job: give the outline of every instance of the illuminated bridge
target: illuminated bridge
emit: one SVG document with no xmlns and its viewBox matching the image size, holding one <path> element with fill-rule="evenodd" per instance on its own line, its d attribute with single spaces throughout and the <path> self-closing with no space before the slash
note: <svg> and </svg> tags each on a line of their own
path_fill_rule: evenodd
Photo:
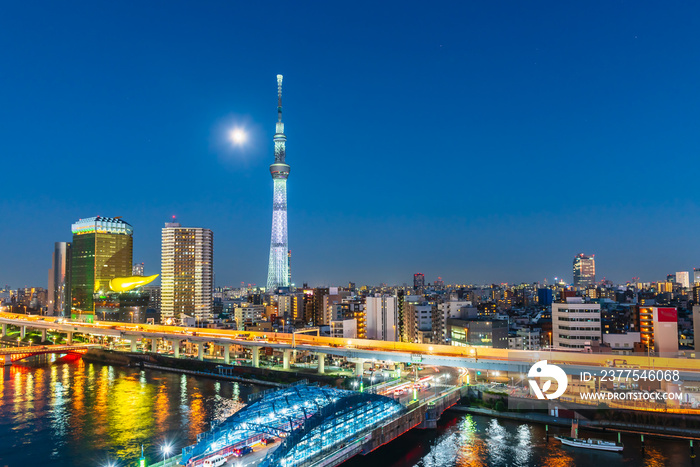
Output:
<svg viewBox="0 0 700 467">
<path fill-rule="evenodd" d="M 40 346 L 18 347 L 6 348 L 0 349 L 0 361 L 3 361 L 5 366 L 11 365 L 14 362 L 22 360 L 33 356 L 45 354 L 59 354 L 80 356 L 86 353 L 89 347 L 90 346 L 78 345 L 49 345 L 47 346 Z"/>
<path fill-rule="evenodd" d="M 183 449 L 182 463 L 188 466 L 199 466 L 208 458 L 217 454 L 228 456 L 237 448 L 253 445 L 262 439 L 272 436 L 281 439 L 280 443 L 256 453 L 258 465 L 265 467 L 279 466 L 290 467 L 304 465 L 311 461 L 317 461 L 336 454 L 344 448 L 372 433 L 377 427 L 388 424 L 405 414 L 407 409 L 394 399 L 379 395 L 300 384 L 296 384 L 281 390 L 266 393 L 262 398 L 236 413 L 207 433 L 200 435 L 197 444 Z M 335 465 L 333 461 L 324 465 Z"/>
</svg>

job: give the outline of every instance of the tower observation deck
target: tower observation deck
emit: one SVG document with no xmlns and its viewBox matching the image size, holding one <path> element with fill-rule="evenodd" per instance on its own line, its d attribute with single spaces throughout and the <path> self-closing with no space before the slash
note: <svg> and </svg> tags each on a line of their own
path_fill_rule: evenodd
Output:
<svg viewBox="0 0 700 467">
<path fill-rule="evenodd" d="M 287 201 L 286 182 L 289 175 L 290 167 L 285 160 L 285 151 L 286 137 L 282 120 L 282 75 L 277 75 L 278 93 L 278 120 L 276 124 L 276 132 L 274 136 L 274 144 L 275 162 L 270 165 L 270 172 L 274 182 L 273 197 L 273 206 L 271 238 L 267 284 L 267 291 L 272 292 L 276 289 L 290 286 L 288 250 L 287 215 Z"/>
</svg>

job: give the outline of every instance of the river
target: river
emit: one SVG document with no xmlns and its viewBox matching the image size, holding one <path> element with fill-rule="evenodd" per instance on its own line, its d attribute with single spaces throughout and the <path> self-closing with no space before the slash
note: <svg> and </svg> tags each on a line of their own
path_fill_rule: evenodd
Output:
<svg viewBox="0 0 700 467">
<path fill-rule="evenodd" d="M 196 440 L 197 434 L 207 430 L 212 420 L 223 419 L 240 407 L 235 401 L 245 401 L 248 395 L 264 388 L 172 373 L 89 363 L 80 361 L 37 366 L 14 365 L 4 369 L 0 385 L 0 467 L 52 466 L 63 467 L 101 467 L 116 461 L 119 466 L 134 466 L 143 446 L 147 458 L 153 461 L 162 459 L 161 446 L 168 443 L 177 451 Z M 519 466 L 580 466 L 623 465 L 636 466 L 693 465 L 686 441 L 648 439 L 643 453 L 637 436 L 622 436 L 626 446 L 624 454 L 591 452 L 562 447 L 551 437 L 546 443 L 544 427 L 540 426 L 447 412 L 437 430 L 413 430 L 391 443 L 366 456 L 350 460 L 343 467 L 380 466 L 384 467 Z"/>
</svg>

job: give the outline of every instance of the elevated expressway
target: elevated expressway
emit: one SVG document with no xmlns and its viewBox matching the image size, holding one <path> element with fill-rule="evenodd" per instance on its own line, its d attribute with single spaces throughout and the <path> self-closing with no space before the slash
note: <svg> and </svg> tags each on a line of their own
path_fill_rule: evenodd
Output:
<svg viewBox="0 0 700 467">
<path fill-rule="evenodd" d="M 111 337 L 130 341 L 132 351 L 136 350 L 137 340 L 148 339 L 151 343 L 151 351 L 156 352 L 158 339 L 172 343 L 175 358 L 179 356 L 179 342 L 186 341 L 198 346 L 198 359 L 204 359 L 203 345 L 207 343 L 222 347 L 225 363 L 230 363 L 230 346 L 237 345 L 251 349 L 253 366 L 259 366 L 259 350 L 263 347 L 275 349 L 283 353 L 283 367 L 288 370 L 292 352 L 309 352 L 318 356 L 333 355 L 346 358 L 355 362 L 358 374 L 362 373 L 362 362 L 373 360 L 400 363 L 418 363 L 430 365 L 504 372 L 527 373 L 533 363 L 542 360 L 557 364 L 568 374 L 577 375 L 582 371 L 595 371 L 605 367 L 621 367 L 620 361 L 624 368 L 663 370 L 679 370 L 681 381 L 700 381 L 700 359 L 621 355 L 558 351 L 554 350 L 529 351 L 476 347 L 465 347 L 322 337 L 299 334 L 239 331 L 234 330 L 104 322 L 100 323 L 88 323 L 64 321 L 51 317 L 5 313 L 0 313 L 1 335 L 6 335 L 7 325 L 19 326 L 23 335 L 27 328 L 41 330 L 44 334 L 48 329 L 67 334 L 67 344 L 71 343 L 73 333 Z M 324 373 L 324 358 L 318 358 L 318 372 Z"/>
</svg>

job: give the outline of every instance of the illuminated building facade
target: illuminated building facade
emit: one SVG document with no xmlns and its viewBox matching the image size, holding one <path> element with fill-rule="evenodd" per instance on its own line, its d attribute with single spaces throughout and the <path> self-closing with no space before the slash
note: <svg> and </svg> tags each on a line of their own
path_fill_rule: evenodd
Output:
<svg viewBox="0 0 700 467">
<path fill-rule="evenodd" d="M 109 290 L 108 285 L 112 278 L 130 276 L 132 272 L 133 246 L 133 229 L 131 225 L 119 218 L 107 218 L 98 216 L 80 220 L 72 225 L 73 240 L 71 250 L 71 318 L 92 321 L 94 317 L 94 294 Z"/>
<path fill-rule="evenodd" d="M 584 287 L 595 284 L 595 262 L 594 255 L 588 256 L 580 254 L 573 259 L 573 285 L 576 287 Z"/>
<path fill-rule="evenodd" d="M 49 271 L 48 310 L 47 311 L 49 315 L 59 316 L 63 317 L 70 316 L 71 308 L 71 243 L 65 242 L 56 242 L 52 258 L 52 265 Z"/>
<path fill-rule="evenodd" d="M 95 313 L 95 319 L 101 321 L 131 323 L 138 323 L 142 324 L 146 322 L 146 311 L 148 307 L 150 296 L 147 292 L 137 292 L 111 293 L 107 293 L 96 295 L 94 299 Z"/>
<path fill-rule="evenodd" d="M 135 276 L 143 276 L 144 274 L 144 264 L 143 262 L 141 263 L 135 263 L 132 268 L 132 275 Z"/>
<path fill-rule="evenodd" d="M 552 303 L 552 344 L 554 348 L 571 349 L 585 349 L 601 344 L 601 311 L 600 304 L 594 303 L 584 303 L 581 297 L 568 297 L 565 303 Z"/>
<path fill-rule="evenodd" d="M 397 341 L 398 322 L 397 297 L 384 294 L 377 294 L 373 296 L 366 297 L 366 319 L 367 325 L 366 338 L 370 339 L 388 341 Z"/>
<path fill-rule="evenodd" d="M 267 286 L 267 292 L 275 293 L 277 289 L 289 287 L 290 281 L 289 265 L 291 258 L 290 251 L 288 247 L 287 218 L 287 199 L 286 182 L 289 175 L 290 167 L 285 161 L 286 153 L 286 137 L 282 120 L 282 75 L 277 75 L 278 91 L 278 120 L 274 137 L 275 162 L 269 168 L 273 181 L 273 212 Z"/>
<path fill-rule="evenodd" d="M 676 272 L 675 277 L 676 275 L 676 283 L 680 284 L 684 289 L 689 289 L 690 287 L 690 275 L 688 271 L 682 271 L 680 272 Z"/>
<path fill-rule="evenodd" d="M 663 357 L 676 357 L 679 348 L 678 331 L 678 313 L 676 308 L 670 307 L 640 307 L 636 317 L 641 335 L 641 342 L 648 353 L 654 352 L 657 355 Z"/>
<path fill-rule="evenodd" d="M 423 290 L 425 286 L 425 277 L 423 273 L 416 273 L 415 275 L 414 273 L 413 285 L 413 289 L 420 294 Z"/>
<path fill-rule="evenodd" d="M 447 333 L 450 337 L 450 344 L 454 346 L 480 346 L 496 348 L 508 348 L 508 324 L 507 320 L 494 320 L 490 318 L 482 317 L 468 319 L 459 319 L 449 318 L 446 323 L 447 327 Z"/>
<path fill-rule="evenodd" d="M 183 227 L 178 223 L 166 223 L 162 231 L 161 304 L 161 321 L 166 324 L 175 324 L 181 319 L 183 314 L 193 318 L 198 325 L 203 324 L 212 318 L 213 301 L 212 297 L 213 279 L 213 234 L 211 230 L 202 228 Z"/>
</svg>

